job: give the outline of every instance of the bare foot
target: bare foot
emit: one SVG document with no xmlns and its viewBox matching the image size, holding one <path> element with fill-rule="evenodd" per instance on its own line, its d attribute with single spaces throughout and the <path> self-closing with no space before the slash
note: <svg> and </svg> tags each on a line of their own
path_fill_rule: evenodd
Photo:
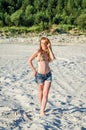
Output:
<svg viewBox="0 0 86 130">
<path fill-rule="evenodd" d="M 43 116 L 45 115 L 45 112 L 40 112 L 40 115 Z"/>
</svg>

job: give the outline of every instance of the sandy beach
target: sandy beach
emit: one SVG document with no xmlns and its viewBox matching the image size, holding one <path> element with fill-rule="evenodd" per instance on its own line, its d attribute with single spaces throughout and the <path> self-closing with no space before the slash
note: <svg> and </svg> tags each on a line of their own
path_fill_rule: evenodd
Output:
<svg viewBox="0 0 86 130">
<path fill-rule="evenodd" d="M 28 59 L 29 57 L 34 51 L 35 50 L 39 48 L 39 39 L 35 39 L 34 42 L 30 40 L 31 44 L 27 44 L 29 37 L 26 42 L 23 38 L 23 42 L 21 44 L 21 40 L 16 40 L 10 39 L 14 41 L 14 44 L 8 44 L 7 39 L 1 39 L 0 42 L 4 44 L 0 44 L 0 130 L 86 130 L 86 46 L 85 41 L 86 43 L 86 37 L 81 36 L 81 40 L 78 36 L 72 39 L 70 37 L 67 42 L 65 40 L 61 38 L 62 41 L 55 36 L 53 38 L 49 36 L 50 39 L 52 43 L 52 47 L 55 55 L 56 56 L 56 60 L 51 63 L 50 64 L 53 76 L 53 79 L 49 95 L 49 98 L 48 103 L 46 109 L 46 116 L 41 117 L 39 113 L 38 95 L 38 91 L 37 84 L 35 83 L 33 74 L 29 66 L 28 65 Z M 37 66 L 36 62 L 38 61 L 35 58 L 34 63 L 35 67 Z M 79 41 L 76 40 L 77 38 Z M 64 35 L 61 36 L 64 37 Z M 76 42 L 74 42 L 75 39 Z M 26 44 L 23 43 L 25 42 Z M 70 42 L 71 44 L 68 43 Z M 66 43 L 68 44 L 63 44 Z"/>
</svg>

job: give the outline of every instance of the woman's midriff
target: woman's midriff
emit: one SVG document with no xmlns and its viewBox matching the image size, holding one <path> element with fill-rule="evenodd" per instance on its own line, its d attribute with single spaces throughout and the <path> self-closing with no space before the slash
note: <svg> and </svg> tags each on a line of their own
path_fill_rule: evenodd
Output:
<svg viewBox="0 0 86 130">
<path fill-rule="evenodd" d="M 38 73 L 42 74 L 46 74 L 50 71 L 49 62 L 45 61 L 42 61 L 38 62 Z"/>
</svg>

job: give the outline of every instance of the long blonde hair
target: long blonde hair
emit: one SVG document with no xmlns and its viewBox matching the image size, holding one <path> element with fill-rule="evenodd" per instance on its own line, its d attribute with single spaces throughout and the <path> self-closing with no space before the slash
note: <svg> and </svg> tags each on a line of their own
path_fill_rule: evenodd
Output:
<svg viewBox="0 0 86 130">
<path fill-rule="evenodd" d="M 41 41 L 44 40 L 45 40 L 45 44 L 47 45 L 50 44 L 51 46 L 51 44 L 50 40 L 46 37 L 42 37 L 40 40 L 40 46 L 39 51 L 42 55 L 42 50 L 43 52 L 41 45 Z M 51 61 L 51 59 L 50 54 L 48 49 L 47 48 L 46 53 L 47 53 L 49 62 Z"/>
</svg>

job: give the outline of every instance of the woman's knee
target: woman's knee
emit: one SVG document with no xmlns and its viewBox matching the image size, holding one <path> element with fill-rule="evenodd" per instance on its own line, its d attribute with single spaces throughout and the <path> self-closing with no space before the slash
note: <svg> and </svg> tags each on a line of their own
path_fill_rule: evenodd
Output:
<svg viewBox="0 0 86 130">
<path fill-rule="evenodd" d="M 48 96 L 48 91 L 43 91 L 43 97 L 47 98 Z"/>
</svg>

